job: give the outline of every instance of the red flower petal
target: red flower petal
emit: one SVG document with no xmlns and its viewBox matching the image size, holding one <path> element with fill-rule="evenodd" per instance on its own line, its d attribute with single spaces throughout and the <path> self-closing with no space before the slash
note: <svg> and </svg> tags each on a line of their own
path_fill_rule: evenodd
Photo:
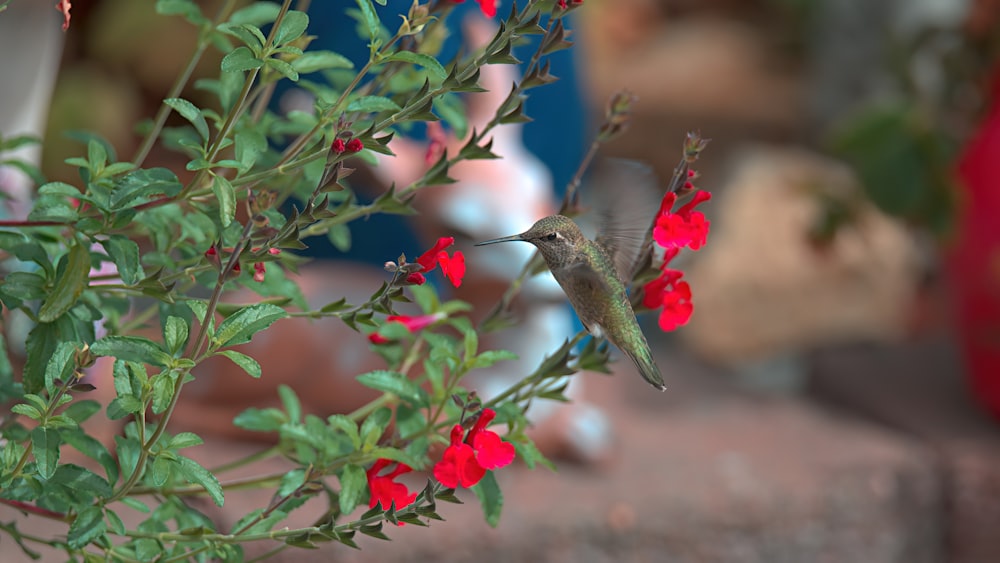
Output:
<svg viewBox="0 0 1000 563">
<path fill-rule="evenodd" d="M 425 272 L 433 269 L 437 264 L 439 253 L 446 248 L 454 244 L 454 237 L 440 237 L 432 248 L 417 258 L 416 262 L 422 266 Z"/>
<path fill-rule="evenodd" d="M 408 275 L 405 279 L 406 282 L 415 285 L 422 285 L 426 282 L 426 278 L 421 272 L 415 272 Z"/>
<path fill-rule="evenodd" d="M 331 146 L 331 150 L 336 154 L 340 154 L 344 153 L 346 149 L 346 145 L 342 139 L 337 138 L 333 142 Z"/>
<path fill-rule="evenodd" d="M 693 312 L 693 305 L 691 302 L 691 291 L 688 283 L 682 281 L 675 284 L 673 290 L 664 294 L 663 309 L 659 317 L 659 325 L 662 330 L 667 331 L 672 331 L 688 322 Z"/>
<path fill-rule="evenodd" d="M 483 14 L 487 17 L 491 18 L 495 16 L 497 12 L 496 4 L 496 0 L 477 0 L 479 4 L 481 10 Z"/>
<path fill-rule="evenodd" d="M 400 315 L 392 315 L 385 318 L 389 322 L 398 322 L 404 325 L 411 332 L 415 332 L 423 329 L 446 316 L 442 314 L 431 314 L 429 315 L 410 316 Z"/>
<path fill-rule="evenodd" d="M 471 446 L 461 441 L 464 435 L 464 429 L 459 425 L 454 425 L 451 434 L 451 444 L 445 451 L 440 461 L 434 466 L 433 473 L 436 479 L 443 485 L 450 488 L 465 487 L 471 487 L 480 481 L 485 474 L 486 470 L 478 464 L 475 458 L 475 452 Z"/>
<path fill-rule="evenodd" d="M 411 493 L 404 484 L 395 482 L 395 478 L 402 474 L 412 471 L 410 467 L 404 464 L 396 463 L 396 467 L 388 474 L 380 475 L 382 471 L 394 462 L 386 459 L 379 459 L 366 472 L 371 497 L 369 507 L 373 507 L 377 504 L 381 504 L 382 509 L 389 509 L 394 502 L 397 509 L 407 506 L 415 501 L 417 493 Z"/>
<path fill-rule="evenodd" d="M 70 17 L 71 4 L 70 0 L 59 0 L 56 5 L 55 8 L 63 14 L 64 20 L 62 25 L 62 29 L 64 32 L 67 31 L 70 24 L 71 16 Z"/>
<path fill-rule="evenodd" d="M 450 258 L 445 251 L 441 251 L 438 255 L 438 261 L 444 274 L 450 281 L 454 287 L 460 287 L 466 271 L 466 267 L 464 254 L 460 251 L 456 251 Z"/>
<path fill-rule="evenodd" d="M 354 138 L 349 141 L 346 145 L 346 150 L 350 152 L 355 153 L 363 150 L 364 146 L 361 140 Z"/>
<path fill-rule="evenodd" d="M 513 444 L 501 440 L 500 436 L 492 431 L 484 430 L 475 435 L 472 446 L 476 453 L 476 460 L 481 467 L 488 470 L 491 470 L 506 466 L 512 462 L 515 456 L 515 449 Z"/>
</svg>

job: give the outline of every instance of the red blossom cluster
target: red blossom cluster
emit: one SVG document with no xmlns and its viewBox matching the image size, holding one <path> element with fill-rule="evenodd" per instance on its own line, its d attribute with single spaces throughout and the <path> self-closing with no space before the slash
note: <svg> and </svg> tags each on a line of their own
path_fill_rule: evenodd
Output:
<svg viewBox="0 0 1000 563">
<path fill-rule="evenodd" d="M 432 271 L 439 264 L 443 273 L 455 287 L 460 287 L 466 270 L 464 254 L 460 251 L 455 251 L 450 257 L 444 249 L 453 245 L 454 237 L 441 237 L 432 248 L 417 258 L 416 262 L 422 266 L 422 270 L 408 275 L 406 281 L 411 284 L 420 285 L 424 284 L 426 280 L 424 273 Z"/>
<path fill-rule="evenodd" d="M 473 427 L 466 433 L 462 425 L 456 424 L 451 431 L 450 444 L 444 453 L 441 460 L 434 466 L 433 473 L 435 477 L 442 485 L 451 488 L 474 486 L 481 480 L 487 471 L 503 467 L 511 463 L 515 456 L 515 448 L 511 443 L 503 441 L 497 433 L 485 429 L 496 416 L 496 412 L 491 409 L 483 409 Z"/>
<path fill-rule="evenodd" d="M 711 199 L 711 194 L 704 191 L 696 191 L 691 200 L 674 212 L 673 208 L 677 201 L 677 194 L 672 192 L 667 194 L 662 201 L 654 224 L 653 239 L 660 246 L 665 249 L 665 253 L 660 275 L 643 286 L 644 295 L 642 304 L 651 309 L 662 308 L 659 317 L 659 327 L 665 331 L 671 331 L 687 323 L 693 311 L 690 286 L 687 282 L 681 280 L 683 272 L 669 268 L 669 263 L 685 247 L 695 250 L 700 249 L 706 242 L 710 224 L 702 212 L 694 210 L 696 206 Z M 689 193 L 695 189 L 691 181 L 696 175 L 694 171 L 688 171 L 688 179 L 681 191 Z"/>
</svg>

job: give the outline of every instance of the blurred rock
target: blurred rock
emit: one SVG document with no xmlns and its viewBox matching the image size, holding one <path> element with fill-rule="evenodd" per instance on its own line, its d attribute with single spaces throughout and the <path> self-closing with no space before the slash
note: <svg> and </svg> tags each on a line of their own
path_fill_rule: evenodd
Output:
<svg viewBox="0 0 1000 563">
<path fill-rule="evenodd" d="M 695 313 L 690 324 L 678 333 L 702 357 L 726 366 L 783 355 L 812 346 L 839 341 L 895 340 L 905 332 L 916 289 L 919 271 L 915 245 L 903 227 L 860 200 L 853 203 L 854 224 L 842 230 L 827 247 L 819 248 L 807 236 L 821 210 L 820 193 L 849 194 L 856 189 L 851 176 L 843 165 L 802 149 L 757 147 L 739 157 L 730 179 L 719 191 L 711 207 L 713 223 L 708 246 L 690 259 L 687 277 L 694 291 Z"/>
<path fill-rule="evenodd" d="M 856 415 L 870 418 L 896 430 L 912 435 L 936 454 L 946 509 L 943 525 L 950 563 L 975 563 L 1000 560 L 1000 503 L 1000 427 L 976 404 L 966 385 L 955 344 L 937 334 L 915 342 L 889 347 L 852 346 L 822 350 L 813 356 L 812 393 Z"/>
</svg>

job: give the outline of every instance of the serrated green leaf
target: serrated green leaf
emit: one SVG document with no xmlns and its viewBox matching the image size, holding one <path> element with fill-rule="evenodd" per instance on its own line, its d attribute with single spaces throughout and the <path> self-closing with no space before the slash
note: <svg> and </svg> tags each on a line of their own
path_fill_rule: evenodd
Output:
<svg viewBox="0 0 1000 563">
<path fill-rule="evenodd" d="M 248 47 L 240 46 L 235 49 L 226 55 L 221 62 L 221 68 L 223 72 L 241 72 L 259 68 L 263 66 L 264 62 L 255 56 Z"/>
<path fill-rule="evenodd" d="M 259 54 L 266 42 L 265 36 L 257 26 L 246 23 L 241 23 L 225 22 L 219 25 L 217 29 L 221 32 L 239 39 L 255 54 Z"/>
<path fill-rule="evenodd" d="M 357 112 L 376 113 L 384 111 L 400 111 L 400 106 L 390 99 L 382 96 L 363 96 L 352 101 L 347 107 L 347 111 L 352 112 Z"/>
<path fill-rule="evenodd" d="M 189 338 L 189 324 L 183 319 L 177 316 L 169 315 L 164 325 L 163 331 L 164 337 L 164 341 L 170 354 L 177 354 L 183 350 Z"/>
<path fill-rule="evenodd" d="M 114 398 L 109 404 L 107 410 L 107 415 L 110 420 L 118 420 L 132 414 L 137 413 L 144 408 L 144 404 L 136 397 L 132 395 L 125 395 Z"/>
<path fill-rule="evenodd" d="M 31 433 L 32 445 L 32 452 L 36 461 L 36 468 L 40 477 L 47 479 L 52 478 L 57 469 L 60 456 L 60 451 L 61 439 L 58 431 L 42 426 L 33 429 Z"/>
<path fill-rule="evenodd" d="M 36 420 L 40 420 L 42 417 L 42 412 L 30 405 L 21 403 L 22 404 L 17 404 L 11 407 L 11 412 Z"/>
<path fill-rule="evenodd" d="M 336 429 L 343 431 L 347 435 L 355 449 L 361 448 L 361 442 L 357 423 L 352 420 L 345 415 L 339 414 L 335 414 L 327 417 L 327 422 L 330 427 Z"/>
<path fill-rule="evenodd" d="M 175 174 L 167 168 L 138 169 L 125 175 L 112 191 L 109 201 L 109 206 L 112 211 L 120 211 L 137 203 L 141 199 L 156 195 L 162 195 L 166 197 L 174 197 L 184 188 Z"/>
<path fill-rule="evenodd" d="M 367 490 L 367 486 L 366 471 L 359 466 L 350 464 L 344 467 L 340 476 L 341 492 L 340 490 L 339 501 L 340 509 L 342 514 L 350 514 L 357 507 Z"/>
<path fill-rule="evenodd" d="M 185 119 L 191 123 L 203 141 L 208 141 L 210 134 L 208 126 L 204 116 L 199 108 L 189 101 L 182 98 L 166 98 L 163 103 L 172 108 Z"/>
<path fill-rule="evenodd" d="M 76 367 L 73 360 L 76 352 L 83 345 L 70 341 L 59 342 L 46 365 L 45 376 L 45 386 L 50 392 L 54 392 L 58 380 L 65 381 L 72 376 L 73 369 Z"/>
<path fill-rule="evenodd" d="M 286 385 L 279 385 L 278 390 L 279 397 L 290 421 L 295 422 L 301 422 L 302 418 L 302 410 L 300 401 L 292 388 Z"/>
<path fill-rule="evenodd" d="M 477 369 L 489 367 L 500 361 L 514 360 L 518 360 L 518 355 L 512 352 L 505 350 L 487 350 L 475 357 L 471 364 L 471 369 Z"/>
<path fill-rule="evenodd" d="M 424 407 L 428 406 L 428 400 L 425 392 L 418 386 L 404 375 L 398 372 L 383 370 L 377 370 L 357 376 L 357 380 L 363 385 L 380 391 L 394 394 L 416 406 Z"/>
<path fill-rule="evenodd" d="M 103 512 L 101 508 L 96 506 L 89 506 L 80 511 L 74 519 L 69 528 L 67 538 L 68 546 L 78 549 L 82 548 L 103 534 L 104 534 L 106 529 L 103 517 Z"/>
<path fill-rule="evenodd" d="M 274 37 L 274 41 L 276 45 L 283 45 L 292 42 L 302 35 L 308 27 L 309 19 L 308 15 L 304 12 L 293 10 L 289 10 L 285 15 Z"/>
<path fill-rule="evenodd" d="M 105 471 L 108 482 L 116 482 L 119 476 L 118 465 L 114 458 L 108 450 L 101 442 L 87 434 L 81 429 L 66 431 L 60 433 L 64 442 L 78 451 L 83 454 L 98 462 Z M 100 408 L 100 404 L 95 401 L 86 401 L 95 404 Z"/>
<path fill-rule="evenodd" d="M 171 469 L 174 463 L 169 457 L 161 455 L 157 455 L 152 461 L 149 466 L 148 480 L 150 485 L 154 487 L 163 487 L 168 481 L 171 474 Z"/>
<path fill-rule="evenodd" d="M 335 52 L 326 50 L 318 50 L 316 51 L 308 51 L 296 58 L 291 62 L 291 66 L 300 74 L 306 74 L 322 70 L 335 69 L 349 69 L 354 68 L 353 63 L 346 57 Z"/>
<path fill-rule="evenodd" d="M 248 24 L 256 26 L 260 26 L 275 21 L 280 10 L 280 6 L 273 2 L 258 1 L 251 4 L 234 12 L 230 18 L 230 22 L 241 24 Z"/>
<path fill-rule="evenodd" d="M 165 372 L 153 377 L 152 382 L 152 410 L 154 414 L 161 414 L 167 409 L 172 400 L 175 390 L 176 380 L 169 372 Z"/>
<path fill-rule="evenodd" d="M 253 358 L 245 354 L 232 350 L 224 350 L 217 353 L 226 357 L 227 357 L 248 374 L 255 378 L 260 378 L 262 374 L 262 369 L 259 363 Z"/>
<path fill-rule="evenodd" d="M 259 409 L 255 408 L 248 408 L 236 416 L 233 422 L 235 426 L 253 431 L 266 432 L 278 431 L 288 420 L 287 415 L 278 409 L 274 408 Z"/>
<path fill-rule="evenodd" d="M 370 448 L 375 445 L 385 432 L 392 417 L 392 411 L 385 407 L 381 407 L 373 412 L 362 422 L 360 430 L 360 435 L 362 439 L 362 445 L 366 448 Z"/>
<path fill-rule="evenodd" d="M 235 190 L 230 181 L 222 175 L 215 175 L 213 180 L 212 189 L 215 196 L 219 204 L 219 217 L 222 228 L 228 227 L 230 223 L 234 220 L 236 211 L 236 195 Z"/>
<path fill-rule="evenodd" d="M 376 12 L 370 0 L 356 0 L 362 14 L 362 18 L 369 33 L 369 38 L 373 41 L 378 37 L 380 29 L 380 21 Z"/>
<path fill-rule="evenodd" d="M 189 482 L 202 486 L 216 505 L 222 507 L 224 502 L 224 497 L 221 485 L 216 477 L 209 471 L 193 460 L 184 456 L 178 456 L 178 466 L 183 474 Z"/>
<path fill-rule="evenodd" d="M 108 240 L 102 243 L 115 265 L 122 280 L 126 285 L 134 285 L 146 276 L 140 262 L 138 243 L 122 235 L 111 235 Z"/>
<path fill-rule="evenodd" d="M 487 471 L 483 478 L 472 489 L 480 501 L 487 523 L 494 528 L 498 525 L 503 505 L 503 496 L 495 477 L 493 471 Z"/>
<path fill-rule="evenodd" d="M 112 356 L 119 359 L 131 362 L 145 363 L 162 367 L 168 366 L 172 358 L 156 343 L 144 337 L 111 335 L 103 338 L 95 342 L 91 347 L 91 352 L 98 356 Z"/>
<path fill-rule="evenodd" d="M 63 414 L 78 423 L 82 423 L 98 412 L 101 408 L 101 404 L 94 400 L 79 400 L 68 406 L 63 412 Z"/>
<path fill-rule="evenodd" d="M 79 241 L 74 239 L 74 243 L 70 248 L 66 257 L 66 267 L 57 278 L 51 292 L 39 309 L 38 314 L 39 321 L 46 323 L 54 321 L 61 316 L 74 305 L 88 284 L 88 273 L 90 269 L 90 251 Z"/>
<path fill-rule="evenodd" d="M 260 303 L 241 309 L 223 321 L 219 326 L 215 335 L 215 339 L 219 347 L 223 347 L 246 343 L 258 332 L 265 329 L 277 320 L 288 317 L 288 313 L 280 307 L 267 303 Z"/>
<path fill-rule="evenodd" d="M 384 60 L 389 61 L 400 61 L 421 66 L 433 75 L 437 79 L 444 80 L 447 76 L 447 71 L 436 58 L 426 54 L 409 51 L 397 51 L 386 57 Z"/>
<path fill-rule="evenodd" d="M 108 521 L 108 524 L 111 530 L 116 534 L 124 536 L 126 533 L 126 528 L 124 523 L 118 515 L 113 511 L 105 507 L 105 515 Z"/>
<path fill-rule="evenodd" d="M 299 74 L 290 64 L 280 59 L 272 58 L 265 59 L 265 64 L 293 82 L 297 82 L 299 79 Z"/>
</svg>

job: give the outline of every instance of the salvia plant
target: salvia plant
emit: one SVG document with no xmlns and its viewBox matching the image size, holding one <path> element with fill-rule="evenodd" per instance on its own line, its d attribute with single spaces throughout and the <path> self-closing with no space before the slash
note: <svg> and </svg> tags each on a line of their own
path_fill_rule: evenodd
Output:
<svg viewBox="0 0 1000 563">
<path fill-rule="evenodd" d="M 80 172 L 78 183 L 44 182 L 37 170 L 16 162 L 40 183 L 28 217 L 0 223 L 4 323 L 18 315 L 30 321 L 23 368 L 16 374 L 5 343 L 0 362 L 0 397 L 11 408 L 3 414 L 0 501 L 28 518 L 53 520 L 66 528 L 49 538 L 23 533 L 23 521 L 0 522 L 7 539 L 34 558 L 40 545 L 65 551 L 71 560 L 134 561 L 243 560 L 245 542 L 270 540 L 276 550 L 335 542 L 357 548 L 358 534 L 386 539 L 398 524 L 425 526 L 448 515 L 443 502 L 458 502 L 456 488 L 474 490 L 489 524 L 497 524 L 503 502 L 495 473 L 518 459 L 528 467 L 551 466 L 526 435 L 526 407 L 534 400 L 565 400 L 566 376 L 585 370 L 608 372 L 608 345 L 578 333 L 502 393 L 482 398 L 462 381 L 467 374 L 514 357 L 509 351 L 479 349 L 479 334 L 509 326 L 509 306 L 526 278 L 544 269 L 537 257 L 528 263 L 484 322 L 472 324 L 467 303 L 442 299 L 425 277 L 440 265 L 447 281 L 458 286 L 465 272 L 464 258 L 447 236 L 413 262 L 402 256 L 386 265 L 386 279 L 363 304 L 340 300 L 310 309 L 290 276 L 309 237 L 340 233 L 350 222 L 380 213 L 415 214 L 411 200 L 418 191 L 453 182 L 448 170 L 461 160 L 492 159 L 491 134 L 498 125 L 527 121 L 523 104 L 529 90 L 554 81 L 547 55 L 570 46 L 564 18 L 582 3 L 548 0 L 514 3 L 485 47 L 439 61 L 439 34 L 456 2 L 443 0 L 415 1 L 400 21 L 381 21 L 371 0 L 358 0 L 351 10 L 369 59 L 359 68 L 334 51 L 309 50 L 309 17 L 292 3 L 223 1 L 216 16 L 205 15 L 194 0 L 157 0 L 158 13 L 183 17 L 200 31 L 191 61 L 144 130 L 144 140 L 133 160 L 119 161 L 109 144 L 96 135 L 85 136 L 85 153 L 66 161 Z M 192 370 L 211 356 L 225 356 L 253 378 L 267 377 L 257 360 L 235 349 L 282 319 L 334 317 L 367 336 L 386 368 L 356 376 L 359 383 L 380 392 L 379 398 L 349 414 L 305 415 L 293 388 L 280 387 L 280 408 L 248 408 L 232 422 L 240 429 L 277 434 L 278 445 L 210 472 L 184 453 L 204 441 L 193 432 L 171 433 L 171 418 L 190 380 L 213 375 Z M 709 197 L 693 186 L 693 164 L 706 141 L 690 133 L 636 267 L 631 298 L 637 311 L 658 309 L 661 328 L 671 331 L 691 316 L 691 289 L 668 264 L 681 248 L 699 249 L 709 226 L 695 206 Z M 416 123 L 442 120 L 465 140 L 459 151 L 440 153 L 417 181 L 388 190 L 369 203 L 359 203 L 349 177 L 353 167 L 377 165 L 373 152 L 392 157 L 392 136 Z M 282 476 L 249 483 L 274 489 L 270 501 L 223 528 L 183 500 L 200 494 L 221 507 L 235 482 L 226 472 L 258 463 L 267 456 L 282 456 L 296 467 Z M 461 108 L 461 93 L 479 91 L 483 66 L 516 64 L 513 47 L 539 35 L 526 70 L 486 126 L 470 131 Z M 576 186 L 598 148 L 626 128 L 633 98 L 624 92 L 609 101 L 603 122 L 564 199 L 562 214 L 577 214 Z M 202 108 L 181 97 L 196 62 L 211 48 L 223 51 L 218 77 L 196 83 L 216 97 L 215 103 Z M 291 81 L 315 95 L 313 112 L 274 113 L 267 107 L 279 81 Z M 156 143 L 186 156 L 186 173 L 144 165 Z M 289 528 L 285 518 L 315 497 L 327 502 L 308 528 Z M 94 416 L 122 427 L 114 442 L 100 441 L 80 426 Z M 114 364 L 107 382 L 83 377 L 102 356 Z M 396 477 L 415 470 L 427 474 L 426 486 L 413 492 Z M 114 385 L 114 398 L 105 405 L 87 397 L 95 385 Z M 262 296 L 255 302 L 234 302 L 231 290 L 242 286 Z M 420 315 L 400 315 L 395 308 L 401 302 L 416 303 Z M 0 152 L 33 141 L 0 137 Z M 142 515 L 137 524 L 127 526 L 119 514 L 127 510 Z M 166 127 L 172 113 L 183 119 L 184 126 Z M 480 2 L 485 13 L 494 10 L 493 2 Z"/>
</svg>

